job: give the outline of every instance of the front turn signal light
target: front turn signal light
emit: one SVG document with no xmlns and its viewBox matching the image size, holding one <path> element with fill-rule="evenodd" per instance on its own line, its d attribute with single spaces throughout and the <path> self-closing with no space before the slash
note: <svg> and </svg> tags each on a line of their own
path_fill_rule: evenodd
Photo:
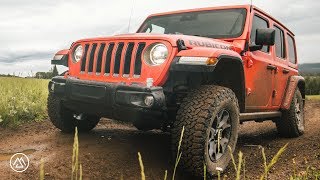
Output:
<svg viewBox="0 0 320 180">
<path fill-rule="evenodd" d="M 218 59 L 216 58 L 210 57 L 212 58 L 208 58 L 207 63 L 207 65 L 215 65 L 217 63 Z"/>
</svg>

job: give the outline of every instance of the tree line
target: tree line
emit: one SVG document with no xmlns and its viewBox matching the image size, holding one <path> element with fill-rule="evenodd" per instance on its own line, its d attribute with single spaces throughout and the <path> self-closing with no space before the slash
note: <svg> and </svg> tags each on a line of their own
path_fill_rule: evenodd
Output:
<svg viewBox="0 0 320 180">
<path fill-rule="evenodd" d="M 59 73 L 56 66 L 53 66 L 49 72 L 38 72 L 35 74 L 35 78 L 40 79 L 50 79 L 54 77 L 59 75 Z"/>
<path fill-rule="evenodd" d="M 45 79 L 50 79 L 54 77 L 59 75 L 59 73 L 56 66 L 54 66 L 47 72 L 38 72 L 34 74 L 32 71 L 27 74 L 29 75 L 25 76 L 24 77 L 22 72 L 9 74 L 0 74 L 0 77 L 9 77 L 24 78 L 22 77 L 26 78 L 30 78 Z"/>
<path fill-rule="evenodd" d="M 313 75 L 311 76 L 305 76 L 306 88 L 306 94 L 309 95 L 320 95 L 320 75 Z"/>
</svg>

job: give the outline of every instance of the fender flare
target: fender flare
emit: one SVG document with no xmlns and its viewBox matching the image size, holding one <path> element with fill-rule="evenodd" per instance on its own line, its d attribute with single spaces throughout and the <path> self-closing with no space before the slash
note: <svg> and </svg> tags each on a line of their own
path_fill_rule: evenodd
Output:
<svg viewBox="0 0 320 180">
<path fill-rule="evenodd" d="M 240 108 L 240 112 L 244 112 L 245 111 L 246 93 L 245 91 L 246 83 L 245 75 L 242 57 L 237 54 L 237 56 L 224 54 L 221 54 L 218 58 L 218 62 L 216 66 L 217 68 L 219 65 L 223 65 L 223 63 L 228 62 L 232 62 L 238 66 L 239 67 L 238 72 L 239 70 L 239 77 L 238 77 L 240 80 L 237 88 L 232 89 L 235 93 L 238 99 L 239 106 Z"/>
<path fill-rule="evenodd" d="M 225 63 L 229 63 L 231 62 L 238 67 L 239 67 L 239 72 L 237 77 L 239 78 L 233 89 L 235 92 L 239 102 L 240 109 L 241 113 L 245 111 L 245 103 L 246 99 L 245 94 L 245 77 L 244 72 L 243 61 L 240 56 L 235 56 L 227 54 L 220 54 L 217 58 L 218 60 L 216 65 L 192 65 L 180 64 L 178 63 L 179 57 L 176 57 L 171 64 L 170 69 L 171 72 L 189 72 L 210 73 L 216 73 L 217 68 L 221 70 L 220 68 L 224 66 Z"/>
<path fill-rule="evenodd" d="M 220 62 L 221 63 L 226 59 L 230 60 L 231 59 L 241 63 L 242 64 L 243 62 L 240 55 L 233 51 L 224 49 L 209 48 L 203 47 L 193 47 L 192 49 L 184 50 L 180 51 L 176 56 L 172 62 L 170 66 L 170 71 L 175 71 L 196 72 L 212 72 L 214 71 L 216 66 L 218 66 Z M 214 65 L 199 65 L 179 64 L 178 62 L 180 57 L 185 57 L 183 56 L 192 57 L 200 57 L 217 58 L 218 60 L 216 64 Z"/>
<path fill-rule="evenodd" d="M 285 94 L 281 105 L 281 109 L 282 109 L 286 110 L 290 108 L 290 105 L 296 89 L 298 87 L 301 93 L 303 98 L 303 103 L 305 100 L 305 79 L 301 76 L 291 76 L 288 80 L 288 81 Z"/>
</svg>

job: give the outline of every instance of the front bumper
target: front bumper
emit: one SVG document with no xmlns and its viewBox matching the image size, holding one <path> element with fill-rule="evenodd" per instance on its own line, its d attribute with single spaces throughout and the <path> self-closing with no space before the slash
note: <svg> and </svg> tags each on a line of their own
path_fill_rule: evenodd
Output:
<svg viewBox="0 0 320 180">
<path fill-rule="evenodd" d="M 54 94 L 62 98 L 64 106 L 79 113 L 93 114 L 109 118 L 127 121 L 134 121 L 148 114 L 161 115 L 166 108 L 165 101 L 165 96 L 162 87 L 152 87 L 150 88 L 139 85 L 130 85 L 130 86 L 120 83 L 110 83 L 82 80 L 74 78 L 65 78 L 62 76 L 56 76 L 49 83 L 49 92 Z M 153 102 L 151 106 L 145 105 L 144 99 L 146 96 L 153 97 Z"/>
</svg>

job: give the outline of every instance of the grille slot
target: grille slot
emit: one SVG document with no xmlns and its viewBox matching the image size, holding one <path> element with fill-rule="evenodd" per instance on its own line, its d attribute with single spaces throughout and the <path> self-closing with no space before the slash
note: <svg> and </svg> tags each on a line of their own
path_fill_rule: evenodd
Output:
<svg viewBox="0 0 320 180">
<path fill-rule="evenodd" d="M 120 71 L 121 57 L 122 52 L 124 45 L 124 43 L 120 42 L 118 45 L 115 57 L 114 64 L 114 74 L 113 74 L 114 76 L 118 75 Z"/>
<path fill-rule="evenodd" d="M 134 47 L 134 43 L 132 42 L 130 42 L 127 47 L 126 54 L 125 53 L 124 68 L 124 75 L 129 75 L 130 73 L 131 60 L 132 56 L 133 49 Z"/>
<path fill-rule="evenodd" d="M 136 55 L 136 57 L 134 69 L 134 75 L 136 75 L 140 76 L 141 74 L 141 69 L 142 61 L 141 56 L 142 58 L 142 52 L 146 45 L 146 43 L 139 43 Z"/>
<path fill-rule="evenodd" d="M 110 73 L 110 69 L 112 54 L 114 46 L 114 43 L 110 43 L 108 47 L 108 50 L 106 56 L 105 70 L 105 74 L 109 74 Z"/>
<path fill-rule="evenodd" d="M 99 73 L 101 73 L 102 67 L 102 60 L 104 49 L 106 44 L 104 43 L 102 43 L 99 49 L 98 54 L 96 67 L 96 71 L 97 75 Z"/>
<path fill-rule="evenodd" d="M 81 73 L 84 74 L 98 75 L 103 72 L 106 77 L 114 78 L 121 77 L 127 78 L 131 76 L 136 78 L 140 77 L 141 73 L 142 61 L 142 53 L 146 46 L 146 42 L 120 42 L 117 41 L 113 42 L 97 42 L 85 44 L 83 56 L 81 60 Z"/>
<path fill-rule="evenodd" d="M 91 72 L 89 73 L 93 72 L 93 67 L 94 61 L 95 53 L 97 46 L 97 45 L 95 42 L 92 46 L 92 50 L 91 48 L 89 63 L 88 72 Z"/>
<path fill-rule="evenodd" d="M 81 61 L 81 71 L 84 72 L 86 67 L 86 63 L 87 59 L 86 59 L 88 51 L 89 45 L 90 44 L 86 44 L 85 46 L 85 50 Z"/>
</svg>

